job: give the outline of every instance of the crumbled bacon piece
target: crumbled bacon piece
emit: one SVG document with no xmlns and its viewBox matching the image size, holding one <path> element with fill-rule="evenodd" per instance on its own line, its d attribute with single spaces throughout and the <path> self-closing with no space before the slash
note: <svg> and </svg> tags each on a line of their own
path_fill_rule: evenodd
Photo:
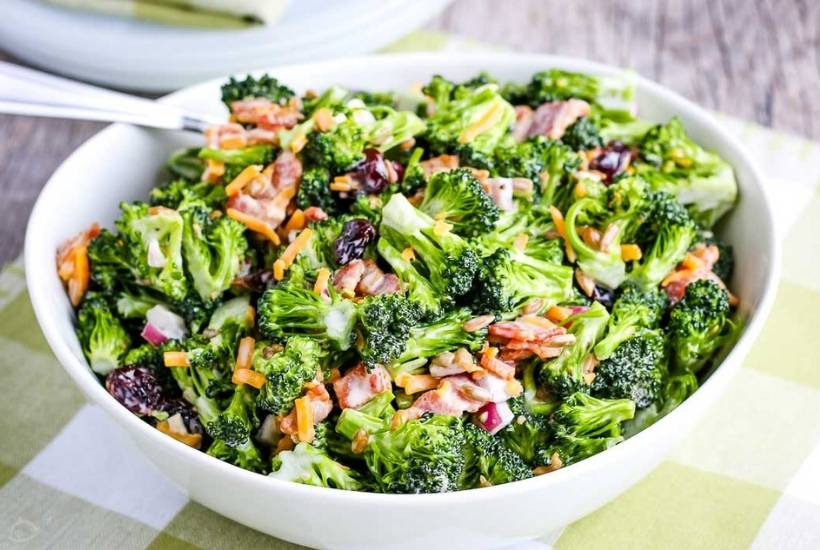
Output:
<svg viewBox="0 0 820 550">
<path fill-rule="evenodd" d="M 304 214 L 305 218 L 309 221 L 323 221 L 328 219 L 328 214 L 324 210 L 319 207 L 311 206 L 304 210 Z"/>
<path fill-rule="evenodd" d="M 486 179 L 484 185 L 484 189 L 500 209 L 507 212 L 515 210 L 515 204 L 513 200 L 514 183 L 513 178 L 495 177 Z"/>
<path fill-rule="evenodd" d="M 575 337 L 567 332 L 565 327 L 558 326 L 545 318 L 532 315 L 524 315 L 513 321 L 495 323 L 489 327 L 489 342 L 500 346 L 500 351 L 497 360 L 516 362 L 534 356 L 544 359 L 555 357 L 559 355 L 563 347 L 574 342 Z"/>
<path fill-rule="evenodd" d="M 231 112 L 238 122 L 245 124 L 253 124 L 267 130 L 276 131 L 283 129 L 291 129 L 304 117 L 295 105 L 289 104 L 284 106 L 264 98 L 254 98 L 231 102 Z"/>
<path fill-rule="evenodd" d="M 340 378 L 333 383 L 334 390 L 341 408 L 358 408 L 370 400 L 374 396 L 391 388 L 391 377 L 384 367 L 377 365 L 369 373 L 362 363 L 348 371 Z"/>
<path fill-rule="evenodd" d="M 424 161 L 418 162 L 427 180 L 433 175 L 440 172 L 450 171 L 459 167 L 459 160 L 458 156 L 452 155 L 441 155 Z"/>
<path fill-rule="evenodd" d="M 374 261 L 369 259 L 361 260 L 351 260 L 334 274 L 333 285 L 338 291 L 361 296 L 372 296 L 399 292 L 401 288 L 398 277 L 394 274 L 385 274 Z"/>
<path fill-rule="evenodd" d="M 518 117 L 514 131 L 514 135 L 518 141 L 535 136 L 542 135 L 552 139 L 560 139 L 564 134 L 567 128 L 576 122 L 579 118 L 587 116 L 591 113 L 591 107 L 587 102 L 579 99 L 570 99 L 565 101 L 555 101 L 542 104 L 533 113 L 522 108 L 517 111 Z"/>
<path fill-rule="evenodd" d="M 717 246 L 700 244 L 691 250 L 677 268 L 664 279 L 661 284 L 673 305 L 683 298 L 687 285 L 701 279 L 710 279 L 728 291 L 724 282 L 712 271 L 719 258 L 719 250 Z M 730 303 L 737 304 L 738 298 L 729 292 Z"/>
</svg>

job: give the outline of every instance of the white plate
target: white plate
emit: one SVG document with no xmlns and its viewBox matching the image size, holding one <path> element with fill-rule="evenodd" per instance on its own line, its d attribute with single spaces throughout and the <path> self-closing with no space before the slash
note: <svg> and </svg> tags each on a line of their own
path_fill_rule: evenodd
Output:
<svg viewBox="0 0 820 550">
<path fill-rule="evenodd" d="M 746 321 L 741 337 L 722 363 L 694 394 L 667 417 L 616 447 L 546 475 L 506 485 L 445 494 L 401 495 L 359 493 L 306 486 L 272 479 L 228 465 L 162 434 L 127 411 L 105 391 L 87 365 L 74 332 L 72 310 L 55 270 L 55 251 L 63 240 L 97 221 L 109 225 L 118 215 L 118 201 L 145 198 L 166 158 L 175 147 L 194 142 L 193 136 L 114 125 L 93 137 L 68 158 L 48 182 L 36 204 L 28 226 L 25 251 L 27 284 L 38 321 L 57 358 L 89 399 L 117 421 L 160 470 L 202 504 L 241 523 L 277 537 L 310 546 L 355 549 L 398 548 L 488 548 L 542 535 L 577 519 L 604 504 L 646 475 L 714 403 L 740 366 L 770 309 L 778 277 L 779 249 L 769 204 L 760 173 L 744 150 L 708 113 L 663 87 L 641 78 L 637 80 L 637 101 L 643 117 L 660 122 L 678 114 L 694 139 L 717 152 L 736 169 L 741 199 L 719 231 L 735 248 L 737 260 L 732 290 L 739 296 Z M 274 69 L 270 72 L 298 90 L 323 87 L 335 83 L 366 89 L 403 89 L 436 73 L 462 80 L 484 69 L 504 80 L 527 80 L 537 70 L 552 67 L 609 75 L 617 69 L 575 59 L 521 54 L 444 55 L 440 54 L 366 57 Z M 225 112 L 218 99 L 218 80 L 177 92 L 164 101 L 214 112 Z"/>
<path fill-rule="evenodd" d="M 207 30 L 164 26 L 133 19 L 107 16 L 64 9 L 32 0 L 2 0 L 0 19 L 0 47 L 26 61 L 56 72 L 114 87 L 155 92 L 168 91 L 223 74 L 243 72 L 263 67 L 366 53 L 387 45 L 421 25 L 444 8 L 450 0 L 292 0 L 281 19 L 273 25 L 237 30 Z"/>
</svg>

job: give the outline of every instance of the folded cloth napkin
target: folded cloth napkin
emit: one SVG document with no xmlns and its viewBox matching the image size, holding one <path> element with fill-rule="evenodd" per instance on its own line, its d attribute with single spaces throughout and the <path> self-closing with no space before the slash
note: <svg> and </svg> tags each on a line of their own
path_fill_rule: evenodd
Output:
<svg viewBox="0 0 820 550">
<path fill-rule="evenodd" d="M 745 145 L 764 171 L 775 208 L 778 235 L 784 245 L 783 275 L 773 312 L 743 367 L 721 399 L 679 448 L 645 479 L 600 510 L 558 532 L 509 548 L 518 550 L 607 548 L 625 550 L 779 548 L 814 550 L 820 547 L 820 380 L 816 348 L 820 314 L 820 145 L 719 115 L 719 122 Z M 145 459 L 123 431 L 98 408 L 87 403 L 55 359 L 36 325 L 19 260 L 0 273 L 0 548 L 115 548 L 122 550 L 205 548 L 297 548 L 232 522 L 192 502 Z M 438 35 L 416 34 L 392 50 L 453 50 L 475 49 L 467 42 Z"/>
<path fill-rule="evenodd" d="M 96 12 L 103 14 L 138 18 L 169 25 L 214 28 L 229 28 L 244 27 L 256 24 L 272 25 L 279 17 L 289 0 L 45 0 L 49 3 L 70 8 Z"/>
</svg>

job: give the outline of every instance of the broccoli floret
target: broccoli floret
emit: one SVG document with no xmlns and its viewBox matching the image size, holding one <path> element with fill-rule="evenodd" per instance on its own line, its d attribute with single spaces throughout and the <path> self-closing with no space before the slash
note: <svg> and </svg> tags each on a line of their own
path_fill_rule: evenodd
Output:
<svg viewBox="0 0 820 550">
<path fill-rule="evenodd" d="M 168 302 L 172 309 L 183 318 L 192 332 L 198 332 L 203 325 L 207 322 L 217 302 L 203 302 L 197 293 L 191 289 L 187 295 L 182 299 Z"/>
<path fill-rule="evenodd" d="M 577 201 L 568 209 L 565 222 L 567 239 L 577 255 L 577 265 L 586 274 L 591 277 L 598 283 L 612 289 L 618 288 L 626 277 L 625 264 L 621 256 L 620 246 L 623 233 L 622 222 L 616 220 L 607 225 L 604 232 L 610 229 L 614 223 L 616 234 L 611 240 L 606 250 L 600 250 L 589 245 L 580 237 L 578 230 L 578 225 L 585 224 L 591 224 L 599 220 L 606 220 L 609 213 L 601 202 L 592 198 L 584 198 Z"/>
<path fill-rule="evenodd" d="M 299 259 L 305 261 L 304 265 L 310 273 L 324 266 L 332 270 L 337 267 L 334 248 L 334 243 L 340 235 L 348 218 L 336 216 L 322 221 L 309 222 L 308 226 L 313 231 L 307 246 L 302 251 Z"/>
<path fill-rule="evenodd" d="M 355 218 L 364 218 L 376 228 L 381 222 L 381 213 L 383 202 L 383 196 L 391 194 L 386 189 L 383 194 L 379 195 L 375 194 L 359 194 L 349 206 L 350 215 Z"/>
<path fill-rule="evenodd" d="M 644 252 L 641 260 L 633 265 L 629 277 L 630 281 L 645 289 L 655 288 L 678 263 L 683 259 L 696 237 L 697 231 L 685 208 L 670 194 L 663 192 L 651 192 L 650 197 L 650 206 L 647 220 L 638 231 L 637 238 Z"/>
<path fill-rule="evenodd" d="M 156 370 L 163 368 L 163 346 L 155 346 L 152 344 L 146 343 L 139 346 L 131 348 L 122 358 L 121 363 L 125 366 L 146 366 Z"/>
<path fill-rule="evenodd" d="M 410 155 L 406 164 L 402 180 L 398 186 L 398 191 L 407 196 L 413 196 L 418 190 L 426 185 L 426 177 L 420 163 L 425 151 L 421 148 L 415 147 Z"/>
<path fill-rule="evenodd" d="M 347 118 L 346 120 L 334 126 L 331 130 L 324 132 L 311 132 L 307 138 L 307 142 L 302 153 L 308 161 L 327 170 L 331 174 L 339 174 L 347 171 L 364 158 L 365 140 L 365 133 L 360 125 L 351 118 Z"/>
<path fill-rule="evenodd" d="M 317 166 L 308 168 L 302 174 L 296 199 L 296 203 L 299 208 L 304 209 L 313 206 L 321 208 L 327 213 L 331 215 L 337 214 L 339 210 L 339 205 L 336 198 L 329 188 L 331 177 L 327 169 L 322 167 Z"/>
<path fill-rule="evenodd" d="M 393 379 L 402 372 L 415 372 L 427 363 L 428 359 L 441 353 L 463 347 L 474 352 L 478 350 L 486 340 L 487 330 L 483 329 L 471 332 L 465 331 L 463 327 L 464 323 L 472 318 L 472 314 L 467 310 L 462 309 L 451 312 L 437 320 L 417 325 L 410 330 L 410 335 L 406 343 L 404 352 L 393 362 L 387 366 Z"/>
<path fill-rule="evenodd" d="M 659 420 L 676 408 L 698 388 L 698 381 L 694 374 L 687 372 L 670 376 L 664 380 L 661 391 L 656 400 L 648 407 L 638 410 L 632 420 L 626 422 L 623 427 L 623 435 L 627 438 L 638 433 Z"/>
<path fill-rule="evenodd" d="M 568 318 L 566 322 L 570 325 L 569 332 L 575 336 L 575 342 L 564 347 L 560 355 L 544 364 L 541 371 L 542 380 L 559 396 L 565 397 L 577 392 L 588 392 L 592 381 L 592 366 L 594 362 L 590 360 L 590 355 L 594 346 L 603 335 L 609 318 L 607 311 L 600 303 L 595 302 L 587 310 L 576 314 Z"/>
<path fill-rule="evenodd" d="M 326 354 L 315 340 L 304 336 L 292 336 L 282 351 L 277 352 L 271 348 L 270 343 L 258 342 L 255 348 L 253 359 L 253 369 L 265 375 L 267 381 L 258 394 L 257 403 L 259 407 L 274 414 L 286 414 L 292 409 L 294 401 L 301 395 L 305 383 L 314 379 L 323 366 Z"/>
<path fill-rule="evenodd" d="M 237 385 L 232 397 L 226 408 L 220 412 L 216 418 L 205 425 L 205 429 L 212 438 L 224 441 L 228 445 L 238 449 L 250 443 L 251 431 L 259 425 L 256 417 L 253 402 L 253 396 L 245 385 Z"/>
<path fill-rule="evenodd" d="M 474 237 L 492 231 L 501 212 L 493 200 L 484 190 L 481 184 L 469 169 L 459 169 L 448 172 L 441 172 L 432 176 L 426 188 L 423 200 L 419 207 L 421 211 L 436 219 L 442 219 L 453 226 L 453 232 L 466 237 Z"/>
<path fill-rule="evenodd" d="M 220 149 L 204 148 L 199 151 L 199 157 L 202 159 L 219 161 L 225 164 L 225 171 L 222 177 L 222 181 L 230 182 L 249 165 L 266 165 L 272 162 L 275 157 L 275 150 L 272 146 L 266 145 L 258 145 L 243 148 L 231 149 Z"/>
<path fill-rule="evenodd" d="M 327 299 L 305 284 L 304 277 L 300 275 L 298 266 L 294 264 L 291 268 L 291 277 L 283 283 L 266 291 L 259 299 L 257 307 L 259 329 L 263 336 L 280 341 L 286 340 L 297 335 L 308 335 L 317 340 L 331 344 L 338 350 L 344 351 L 352 346 L 357 315 L 356 305 L 352 301 L 342 298 L 331 285 Z"/>
<path fill-rule="evenodd" d="M 665 340 L 660 330 L 642 330 L 617 346 L 612 353 L 595 368 L 595 377 L 591 386 L 591 393 L 598 397 L 632 399 L 638 408 L 645 408 L 657 399 L 661 391 L 666 368 Z"/>
<path fill-rule="evenodd" d="M 132 267 L 127 257 L 127 247 L 123 239 L 106 229 L 102 229 L 99 235 L 94 238 L 89 245 L 88 253 L 90 266 L 90 276 L 94 286 L 107 292 L 111 292 L 124 281 L 132 280 L 138 275 Z"/>
<path fill-rule="evenodd" d="M 576 98 L 594 101 L 599 94 L 599 84 L 596 78 L 589 75 L 557 69 L 548 69 L 534 74 L 526 87 L 507 88 L 508 100 L 517 104 L 525 103 L 535 107 L 547 102 Z"/>
<path fill-rule="evenodd" d="M 245 228 L 242 224 L 226 216 L 215 218 L 211 217 L 211 211 L 203 202 L 186 203 L 181 213 L 184 223 L 182 246 L 186 267 L 193 281 L 193 287 L 204 302 L 216 300 L 223 292 L 229 288 L 233 280 L 238 274 L 249 245 L 244 236 Z"/>
<path fill-rule="evenodd" d="M 408 299 L 419 307 L 426 316 L 435 316 L 439 311 L 441 306 L 437 292 L 433 288 L 432 283 L 418 272 L 411 261 L 407 260 L 403 255 L 384 238 L 380 238 L 377 242 L 377 250 L 382 258 L 389 264 L 402 283 L 407 292 Z"/>
<path fill-rule="evenodd" d="M 166 167 L 172 175 L 190 182 L 199 182 L 205 169 L 206 165 L 203 159 L 199 157 L 200 148 L 184 148 L 174 152 L 166 163 Z"/>
<path fill-rule="evenodd" d="M 457 490 L 464 466 L 463 451 L 465 440 L 463 427 L 459 419 L 453 417 L 426 415 L 419 419 L 405 422 L 391 430 L 390 422 L 348 408 L 344 413 L 347 433 L 354 433 L 363 428 L 370 436 L 364 455 L 366 464 L 378 488 L 384 493 L 437 493 Z"/>
<path fill-rule="evenodd" d="M 214 185 L 208 182 L 202 182 L 192 183 L 184 179 L 177 179 L 165 186 L 152 189 L 150 193 L 150 202 L 152 206 L 163 206 L 169 208 L 176 209 L 184 202 L 200 201 L 212 208 L 219 208 L 227 199 L 223 185 Z"/>
<path fill-rule="evenodd" d="M 605 337 L 594 348 L 595 355 L 600 360 L 607 359 L 621 343 L 632 337 L 642 329 L 653 329 L 658 327 L 668 305 L 668 300 L 665 292 L 657 288 L 644 291 L 638 287 L 628 284 L 624 288 L 613 306 Z"/>
<path fill-rule="evenodd" d="M 77 333 L 84 353 L 93 371 L 98 374 L 104 376 L 123 364 L 121 360 L 130 346 L 130 339 L 120 320 L 111 312 L 111 308 L 102 295 L 95 293 L 87 293 L 77 314 Z"/>
<path fill-rule="evenodd" d="M 408 111 L 397 111 L 387 106 L 376 106 L 370 110 L 378 117 L 376 121 L 366 127 L 365 134 L 366 142 L 381 152 L 385 152 L 423 132 L 426 127 L 425 123 L 416 115 Z"/>
<path fill-rule="evenodd" d="M 359 90 L 352 93 L 352 98 L 360 100 L 369 107 L 382 106 L 396 108 L 399 102 L 399 97 L 395 92 L 387 91 L 369 91 Z"/>
<path fill-rule="evenodd" d="M 283 105 L 292 97 L 295 95 L 293 90 L 282 84 L 275 78 L 269 75 L 265 74 L 257 78 L 250 75 L 246 76 L 243 80 L 239 80 L 232 77 L 221 87 L 221 98 L 224 104 L 230 109 L 233 102 L 247 99 L 262 98 L 268 99 L 273 102 Z"/>
<path fill-rule="evenodd" d="M 143 289 L 129 290 L 123 291 L 117 294 L 115 304 L 117 312 L 123 319 L 144 319 L 147 312 L 153 307 L 160 304 L 165 305 L 162 301 L 156 298 Z"/>
<path fill-rule="evenodd" d="M 655 190 L 667 191 L 675 195 L 678 201 L 687 206 L 694 219 L 704 227 L 709 228 L 733 206 L 737 196 L 737 183 L 731 166 L 716 154 L 705 150 L 698 145 L 687 135 L 679 118 L 674 118 L 667 123 L 656 126 L 647 132 L 640 145 L 641 157 L 644 163 L 636 163 L 636 170 L 647 179 Z"/>
<path fill-rule="evenodd" d="M 238 447 L 232 447 L 222 440 L 215 440 L 208 449 L 207 454 L 223 461 L 253 472 L 264 473 L 266 469 L 262 454 L 252 441 L 249 438 L 244 444 Z"/>
<path fill-rule="evenodd" d="M 515 248 L 498 248 L 490 255 L 482 259 L 477 273 L 475 286 L 470 295 L 470 305 L 476 312 L 501 314 L 513 311 L 532 298 L 542 298 L 553 304 L 567 300 L 572 296 L 573 280 L 573 271 L 571 267 L 533 257 Z"/>
<path fill-rule="evenodd" d="M 735 335 L 735 325 L 730 317 L 730 305 L 727 291 L 714 281 L 704 279 L 688 284 L 683 297 L 670 311 L 669 328 L 673 352 L 673 361 L 677 368 L 695 373 L 701 370 L 715 352 L 724 346 Z"/>
<path fill-rule="evenodd" d="M 509 133 L 510 128 L 515 119 L 515 110 L 498 92 L 498 85 L 488 84 L 472 88 L 462 86 L 449 90 L 443 79 L 436 80 L 432 81 L 423 91 L 434 100 L 434 111 L 429 120 L 425 136 L 431 147 L 431 151 L 436 154 L 444 153 L 461 148 L 471 152 L 469 156 L 475 157 L 484 154 L 489 158 L 496 148 Z"/>
<path fill-rule="evenodd" d="M 321 108 L 337 109 L 343 106 L 346 100 L 351 97 L 351 92 L 347 89 L 337 85 L 333 85 L 325 89 L 320 95 L 304 96 L 302 99 L 303 107 L 302 111 L 307 119 L 311 118 L 315 111 Z"/>
<path fill-rule="evenodd" d="M 593 149 L 603 146 L 604 142 L 596 125 L 589 117 L 583 117 L 568 127 L 561 139 L 561 141 L 575 151 L 584 151 Z"/>
<path fill-rule="evenodd" d="M 530 478 L 533 474 L 530 468 L 519 455 L 505 445 L 501 439 L 492 435 L 487 431 L 472 424 L 466 424 L 464 428 L 465 444 L 463 452 L 464 456 L 464 464 L 460 484 L 460 489 L 469 489 L 487 485 L 498 485 Z"/>
<path fill-rule="evenodd" d="M 696 244 L 711 245 L 715 245 L 718 249 L 719 255 L 718 260 L 714 265 L 712 269 L 713 273 L 719 277 L 720 279 L 728 284 L 731 280 L 734 270 L 734 248 L 729 244 L 716 237 L 711 230 L 700 230 L 698 236 Z"/>
<path fill-rule="evenodd" d="M 607 187 L 603 197 L 610 212 L 609 223 L 617 222 L 622 236 L 620 242 L 634 242 L 636 235 L 641 229 L 649 216 L 651 211 L 655 195 L 649 192 L 646 182 L 642 178 L 623 174 Z"/>
<path fill-rule="evenodd" d="M 581 393 L 575 393 L 567 398 L 564 402 L 552 415 L 550 422 L 554 434 L 554 440 L 549 450 L 542 454 L 542 461 L 547 464 L 553 464 L 557 454 L 561 464 L 565 466 L 581 460 L 611 447 L 623 440 L 621 424 L 633 418 L 635 411 L 635 403 L 627 399 L 600 399 Z"/>
<path fill-rule="evenodd" d="M 174 300 L 183 300 L 188 293 L 188 287 L 183 268 L 182 246 L 183 226 L 183 219 L 177 211 L 161 207 L 150 207 L 143 203 L 121 203 L 122 215 L 116 224 L 126 245 L 126 263 L 137 273 L 140 283 L 153 289 Z"/>
<path fill-rule="evenodd" d="M 431 217 L 417 209 L 401 194 L 394 194 L 383 208 L 380 231 L 396 249 L 403 250 L 408 247 L 412 248 L 417 259 L 414 265 L 430 282 L 436 292 L 445 299 L 454 300 L 470 291 L 479 260 L 478 255 L 473 247 L 465 240 L 444 228 Z"/>
<path fill-rule="evenodd" d="M 362 337 L 359 346 L 359 354 L 366 365 L 387 364 L 401 355 L 405 350 L 405 345 L 410 333 L 411 328 L 417 324 L 422 314 L 421 310 L 416 304 L 399 294 L 387 294 L 367 297 L 359 306 L 359 320 Z"/>
<path fill-rule="evenodd" d="M 217 419 L 221 409 L 216 396 L 222 393 L 229 383 L 230 375 L 230 366 L 229 359 L 223 356 L 220 351 L 209 346 L 209 342 L 198 337 L 193 337 L 181 345 L 187 352 L 190 366 L 186 368 L 175 368 L 169 369 L 178 386 L 182 391 L 183 398 L 194 406 L 198 412 L 201 423 L 207 425 Z"/>
<path fill-rule="evenodd" d="M 549 424 L 549 412 L 557 406 L 557 402 L 543 412 L 547 414 L 534 412 L 528 405 L 524 394 L 508 400 L 509 407 L 515 416 L 513 421 L 499 432 L 498 436 L 503 440 L 506 445 L 521 457 L 526 464 L 534 465 L 540 454 L 547 446 L 551 437 L 551 430 Z"/>
<path fill-rule="evenodd" d="M 268 475 L 275 479 L 295 482 L 309 485 L 355 491 L 363 490 L 365 487 L 358 472 L 338 462 L 329 456 L 326 451 L 306 443 L 300 443 L 291 451 L 282 451 L 274 457 L 272 463 L 272 472 Z"/>
</svg>

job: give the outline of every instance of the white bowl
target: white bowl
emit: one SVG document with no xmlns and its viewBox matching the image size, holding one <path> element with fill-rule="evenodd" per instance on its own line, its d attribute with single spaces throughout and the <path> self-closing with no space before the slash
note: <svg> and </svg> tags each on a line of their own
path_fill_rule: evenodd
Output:
<svg viewBox="0 0 820 550">
<path fill-rule="evenodd" d="M 174 148 L 197 141 L 194 136 L 147 130 L 119 124 L 105 129 L 80 147 L 53 175 L 37 201 L 29 223 L 25 251 L 27 282 L 36 315 L 53 352 L 87 397 L 113 417 L 165 474 L 188 492 L 192 499 L 241 523 L 280 538 L 310 546 L 359 549 L 412 547 L 483 548 L 534 538 L 577 519 L 607 502 L 646 475 L 712 404 L 737 370 L 759 331 L 773 299 L 778 270 L 779 247 L 775 239 L 772 215 L 759 171 L 738 143 L 724 132 L 709 114 L 660 85 L 638 78 L 637 99 L 643 117 L 662 122 L 677 114 L 696 141 L 715 150 L 735 168 L 740 187 L 740 201 L 721 228 L 722 235 L 735 246 L 737 261 L 732 290 L 740 297 L 742 313 L 747 319 L 742 335 L 727 357 L 695 394 L 660 422 L 614 448 L 576 464 L 530 480 L 478 490 L 428 495 L 382 495 L 325 489 L 274 480 L 218 461 L 166 436 L 135 417 L 108 394 L 89 369 L 74 333 L 71 307 L 55 271 L 55 250 L 63 240 L 97 221 L 108 225 L 118 216 L 118 201 L 146 198 L 161 166 Z M 524 54 L 438 55 L 432 54 L 365 57 L 274 69 L 270 72 L 297 89 L 320 88 L 336 83 L 364 89 L 404 89 L 437 73 L 460 80 L 486 69 L 503 80 L 526 80 L 537 70 L 554 67 L 600 74 L 615 73 L 617 69 L 575 59 Z M 220 111 L 217 80 L 176 92 L 162 101 L 204 110 Z"/>
</svg>

